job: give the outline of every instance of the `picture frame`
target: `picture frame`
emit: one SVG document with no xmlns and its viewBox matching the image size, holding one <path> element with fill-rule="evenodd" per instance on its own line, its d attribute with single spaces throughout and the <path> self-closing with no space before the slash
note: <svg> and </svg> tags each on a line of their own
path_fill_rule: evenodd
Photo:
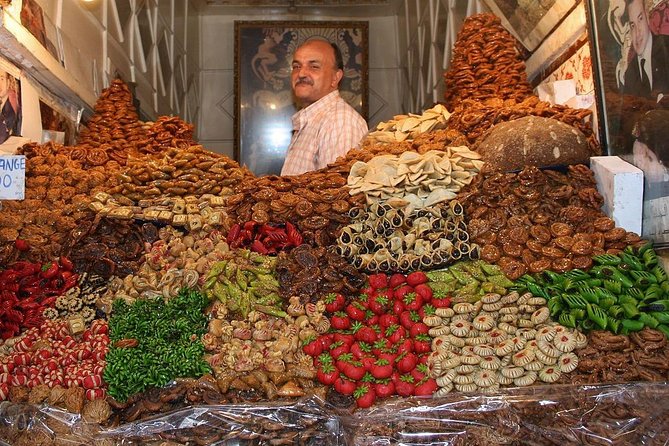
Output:
<svg viewBox="0 0 669 446">
<path fill-rule="evenodd" d="M 642 170 L 644 174 L 644 185 L 642 227 L 641 236 L 652 241 L 656 248 L 669 248 L 669 156 L 664 155 L 669 152 L 669 25 L 669 0 L 635 0 L 630 4 L 622 0 L 588 0 L 586 9 L 596 95 L 600 140 L 604 153 L 618 156 Z M 647 54 L 651 63 L 647 68 L 653 75 L 642 88 L 641 56 L 637 54 Z M 636 34 L 652 36 L 646 47 L 645 40 L 632 38 L 632 20 Z"/>
<path fill-rule="evenodd" d="M 528 54 L 531 54 L 577 5 L 581 0 L 541 0 L 531 1 L 509 0 L 483 0 L 487 7 L 502 20 L 502 24 L 523 46 Z"/>
<path fill-rule="evenodd" d="M 368 114 L 368 21 L 235 21 L 234 78 L 235 103 L 234 124 L 234 158 L 257 175 L 279 174 L 290 142 L 292 131 L 291 117 L 297 110 L 294 104 L 290 79 L 292 56 L 296 48 L 307 39 L 313 37 L 322 37 L 338 45 L 342 53 L 344 65 L 344 77 L 339 86 L 340 95 L 367 120 Z"/>
</svg>

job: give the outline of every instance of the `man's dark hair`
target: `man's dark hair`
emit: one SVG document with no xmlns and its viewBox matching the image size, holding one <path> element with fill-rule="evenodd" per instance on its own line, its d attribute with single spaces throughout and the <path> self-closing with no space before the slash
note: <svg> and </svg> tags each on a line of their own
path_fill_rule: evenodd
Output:
<svg viewBox="0 0 669 446">
<path fill-rule="evenodd" d="M 336 69 L 341 70 L 345 69 L 344 68 L 343 59 L 341 51 L 338 46 L 334 43 L 330 43 L 333 49 L 335 58 L 335 65 Z"/>
<path fill-rule="evenodd" d="M 621 17 L 622 22 L 625 23 L 629 23 L 630 18 L 629 16 L 628 9 L 629 5 L 633 3 L 633 2 L 637 0 L 625 0 L 625 6 L 623 15 Z M 645 9 L 645 3 L 641 0 L 644 5 L 644 11 Z"/>
</svg>

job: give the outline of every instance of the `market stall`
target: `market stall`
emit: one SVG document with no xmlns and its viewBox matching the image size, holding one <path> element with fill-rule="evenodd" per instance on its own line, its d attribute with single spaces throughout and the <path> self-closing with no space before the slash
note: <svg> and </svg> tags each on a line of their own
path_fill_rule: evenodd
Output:
<svg viewBox="0 0 669 446">
<path fill-rule="evenodd" d="M 361 145 L 323 170 L 290 177 L 256 176 L 227 157 L 211 152 L 193 140 L 193 126 L 171 116 L 140 122 L 128 87 L 118 79 L 102 93 L 78 145 L 26 144 L 18 152 L 26 156 L 26 200 L 5 202 L 0 213 L 0 439 L 11 444 L 314 444 L 667 444 L 669 440 L 669 345 L 669 279 L 651 245 L 601 212 L 603 200 L 587 162 L 600 151 L 585 111 L 551 105 L 534 97 L 514 40 L 490 13 L 468 17 L 455 45 L 452 67 L 445 73 L 446 101 L 418 114 L 400 115 L 378 125 Z"/>
</svg>

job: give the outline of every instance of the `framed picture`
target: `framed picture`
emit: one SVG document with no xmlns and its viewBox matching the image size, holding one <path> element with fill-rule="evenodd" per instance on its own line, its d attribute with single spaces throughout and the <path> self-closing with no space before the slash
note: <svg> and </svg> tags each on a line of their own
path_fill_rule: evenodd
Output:
<svg viewBox="0 0 669 446">
<path fill-rule="evenodd" d="M 21 136 L 22 132 L 22 118 L 23 116 L 21 98 L 21 86 L 20 79 L 9 72 L 4 70 L 0 65 L 0 146 L 13 136 Z"/>
<path fill-rule="evenodd" d="M 528 52 L 533 52 L 539 45 L 576 5 L 581 0 L 484 0 L 484 2 L 492 12 L 500 18 L 504 27 L 517 38 Z"/>
<path fill-rule="evenodd" d="M 340 95 L 367 120 L 368 98 L 368 22 L 330 22 L 254 21 L 235 21 L 235 70 L 234 74 L 235 94 L 235 159 L 258 175 L 279 174 L 291 139 L 292 129 L 291 117 L 297 110 L 294 104 L 291 85 L 291 70 L 292 56 L 296 48 L 308 38 L 318 36 L 338 45 L 342 53 L 344 65 L 344 76 L 339 86 Z"/>
<path fill-rule="evenodd" d="M 654 241 L 657 247 L 669 247 L 669 0 L 588 0 L 588 18 L 592 56 L 598 105 L 600 140 L 609 155 L 617 155 L 644 171 L 644 192 L 642 236 Z"/>
</svg>

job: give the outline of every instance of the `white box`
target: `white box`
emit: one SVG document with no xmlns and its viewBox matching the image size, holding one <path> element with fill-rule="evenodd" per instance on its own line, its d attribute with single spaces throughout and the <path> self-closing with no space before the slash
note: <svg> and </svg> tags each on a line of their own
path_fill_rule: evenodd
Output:
<svg viewBox="0 0 669 446">
<path fill-rule="evenodd" d="M 603 212 L 614 220 L 617 226 L 624 228 L 625 230 L 641 234 L 643 202 L 643 171 L 629 163 L 616 156 L 599 156 L 591 158 L 591 169 L 594 173 L 598 190 L 604 198 Z"/>
</svg>

